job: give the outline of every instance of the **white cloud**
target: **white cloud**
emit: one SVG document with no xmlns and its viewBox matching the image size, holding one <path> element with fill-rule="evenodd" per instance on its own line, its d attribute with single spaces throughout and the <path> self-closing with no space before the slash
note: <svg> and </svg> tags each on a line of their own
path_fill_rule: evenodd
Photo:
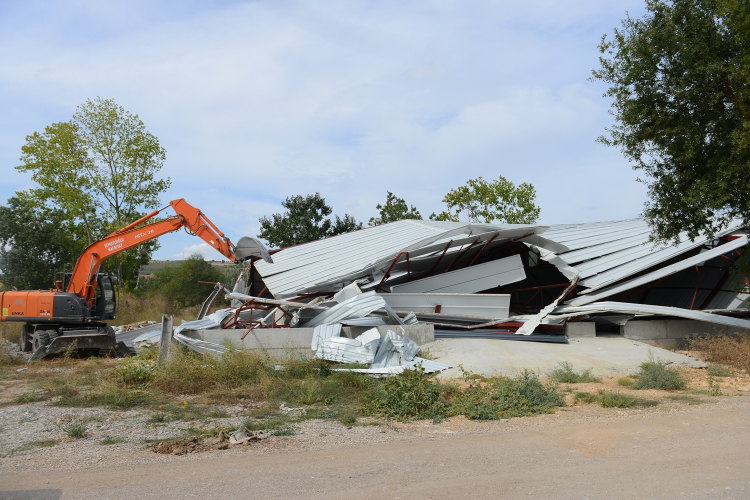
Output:
<svg viewBox="0 0 750 500">
<path fill-rule="evenodd" d="M 207 243 L 201 243 L 197 244 L 183 246 L 182 250 L 179 254 L 174 254 L 172 257 L 179 260 L 185 259 L 195 254 L 200 254 L 207 260 L 221 260 L 221 255 L 216 252 L 216 250 Z"/>
</svg>

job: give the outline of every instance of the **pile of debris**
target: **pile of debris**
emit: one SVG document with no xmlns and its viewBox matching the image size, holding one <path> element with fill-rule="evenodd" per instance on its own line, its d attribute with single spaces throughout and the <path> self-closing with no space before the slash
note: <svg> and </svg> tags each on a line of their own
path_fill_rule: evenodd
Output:
<svg viewBox="0 0 750 500">
<path fill-rule="evenodd" d="M 490 337 L 565 342 L 565 324 L 572 321 L 592 321 L 600 325 L 622 325 L 633 318 L 666 317 L 685 318 L 748 329 L 750 285 L 744 277 L 733 275 L 731 267 L 742 247 L 748 244 L 748 230 L 738 222 L 714 236 L 655 249 L 649 242 L 650 227 L 642 220 L 551 226 L 475 224 L 435 221 L 402 220 L 271 252 L 273 262 L 254 257 L 230 291 L 218 283 L 195 321 L 185 323 L 174 329 L 174 339 L 201 352 L 220 354 L 226 347 L 194 338 L 189 332 L 208 329 L 241 329 L 243 340 L 249 332 L 260 329 L 315 328 L 311 349 L 318 358 L 369 365 L 358 370 L 373 374 L 393 373 L 420 364 L 425 370 L 442 368 L 418 357 L 418 346 L 408 338 L 409 325 L 426 324 L 434 328 L 436 338 L 443 336 Z M 131 342 L 135 349 L 160 342 L 158 324 L 141 328 Z M 206 315 L 221 294 L 232 300 L 232 307 Z M 369 328 L 355 338 L 340 335 L 344 328 Z"/>
</svg>

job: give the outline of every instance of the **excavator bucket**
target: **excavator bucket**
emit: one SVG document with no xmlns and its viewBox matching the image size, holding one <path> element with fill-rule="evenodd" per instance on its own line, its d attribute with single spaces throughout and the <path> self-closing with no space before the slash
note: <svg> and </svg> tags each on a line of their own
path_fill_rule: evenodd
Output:
<svg viewBox="0 0 750 500">
<path fill-rule="evenodd" d="M 239 239 L 234 251 L 235 257 L 240 261 L 245 261 L 252 257 L 259 257 L 268 263 L 273 263 L 271 256 L 263 243 L 255 238 L 246 236 Z"/>
</svg>

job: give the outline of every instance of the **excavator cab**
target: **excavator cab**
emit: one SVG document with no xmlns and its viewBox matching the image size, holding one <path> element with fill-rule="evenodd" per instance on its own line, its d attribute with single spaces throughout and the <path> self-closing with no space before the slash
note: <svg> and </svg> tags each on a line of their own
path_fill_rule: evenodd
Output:
<svg viewBox="0 0 750 500">
<path fill-rule="evenodd" d="M 115 319 L 115 315 L 117 310 L 117 305 L 115 289 L 115 280 L 112 275 L 104 273 L 97 273 L 97 284 L 92 305 L 90 319 L 102 321 Z M 71 273 L 65 273 L 63 281 L 63 290 L 67 290 L 71 277 Z"/>
</svg>

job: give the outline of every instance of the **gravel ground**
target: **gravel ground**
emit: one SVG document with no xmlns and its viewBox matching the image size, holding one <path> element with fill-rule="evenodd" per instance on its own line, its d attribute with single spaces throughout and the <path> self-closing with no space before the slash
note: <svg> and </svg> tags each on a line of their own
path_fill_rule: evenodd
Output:
<svg viewBox="0 0 750 500">
<path fill-rule="evenodd" d="M 723 384 L 726 390 L 739 387 L 731 396 L 710 397 L 703 395 L 692 396 L 702 404 L 692 405 L 663 398 L 669 394 L 662 391 L 631 391 L 641 397 L 658 399 L 661 403 L 656 407 L 624 409 L 605 409 L 595 405 L 574 405 L 572 391 L 567 397 L 568 406 L 558 409 L 555 414 L 487 422 L 469 420 L 463 417 L 453 417 L 438 424 L 428 421 L 402 423 L 363 418 L 354 426 L 345 426 L 333 420 L 310 420 L 293 424 L 297 432 L 292 436 L 274 436 L 248 446 L 233 447 L 228 450 L 178 456 L 156 454 L 151 451 L 152 441 L 185 436 L 189 428 L 208 432 L 217 429 L 237 428 L 246 418 L 247 404 L 218 407 L 230 417 L 162 423 L 148 423 L 149 419 L 157 413 L 149 410 L 114 411 L 100 408 L 78 409 L 57 407 L 45 402 L 0 407 L 0 472 L 35 469 L 48 470 L 75 470 L 117 465 L 131 465 L 207 459 L 213 456 L 234 456 L 340 448 L 357 444 L 392 442 L 406 442 L 449 434 L 465 435 L 501 432 L 505 429 L 545 426 L 564 421 L 584 422 L 607 418 L 646 418 L 654 414 L 696 412 L 708 407 L 746 405 L 748 397 L 736 397 L 747 394 L 748 379 L 726 379 Z M 617 385 L 616 378 L 604 379 L 602 384 L 576 384 L 568 387 L 573 391 L 580 390 L 614 389 Z M 87 431 L 81 439 L 68 437 L 64 429 L 77 421 L 85 423 Z M 57 441 L 53 446 L 39 447 L 33 443 Z M 106 438 L 124 441 L 114 444 L 101 444 Z"/>
</svg>

